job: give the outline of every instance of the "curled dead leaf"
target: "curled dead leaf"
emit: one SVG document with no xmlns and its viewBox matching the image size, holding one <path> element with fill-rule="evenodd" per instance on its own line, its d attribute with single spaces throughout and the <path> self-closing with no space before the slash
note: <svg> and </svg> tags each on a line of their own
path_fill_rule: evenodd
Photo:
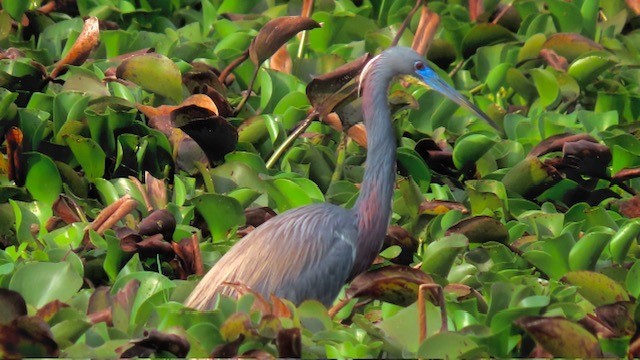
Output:
<svg viewBox="0 0 640 360">
<path fill-rule="evenodd" d="M 64 58 L 59 61 L 50 75 L 51 78 L 55 78 L 69 65 L 81 65 L 86 61 L 94 47 L 98 46 L 99 38 L 99 22 L 97 17 L 93 17 L 86 18 L 82 31 L 69 51 Z"/>
<path fill-rule="evenodd" d="M 249 47 L 249 56 L 253 63 L 258 66 L 273 55 L 276 51 L 296 34 L 301 31 L 314 29 L 320 27 L 320 24 L 310 18 L 299 16 L 284 16 L 272 20 L 266 23 L 260 30 L 257 35 L 252 41 Z"/>
</svg>

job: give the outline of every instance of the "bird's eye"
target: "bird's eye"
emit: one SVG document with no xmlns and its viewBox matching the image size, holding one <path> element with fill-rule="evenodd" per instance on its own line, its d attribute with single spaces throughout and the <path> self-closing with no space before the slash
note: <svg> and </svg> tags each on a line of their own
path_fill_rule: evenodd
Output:
<svg viewBox="0 0 640 360">
<path fill-rule="evenodd" d="M 421 61 L 416 61 L 414 65 L 415 70 L 420 71 L 425 69 L 425 63 Z"/>
</svg>

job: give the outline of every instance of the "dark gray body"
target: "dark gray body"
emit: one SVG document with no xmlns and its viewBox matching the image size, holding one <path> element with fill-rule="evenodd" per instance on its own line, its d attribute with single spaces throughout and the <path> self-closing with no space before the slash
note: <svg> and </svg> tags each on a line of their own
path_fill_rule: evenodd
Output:
<svg viewBox="0 0 640 360">
<path fill-rule="evenodd" d="M 199 287 L 194 290 L 187 305 L 198 309 L 211 309 L 216 298 L 210 295 L 210 288 L 218 288 L 222 282 L 239 282 L 260 293 L 268 300 L 270 294 L 287 299 L 297 304 L 307 299 L 317 299 L 327 306 L 331 304 L 349 275 L 355 259 L 357 231 L 355 218 L 350 211 L 331 204 L 317 204 L 288 211 L 261 225 L 231 248 L 228 252 L 201 281 L 207 287 Z M 236 294 L 234 290 L 229 287 L 220 287 L 221 293 L 232 296 Z"/>
</svg>

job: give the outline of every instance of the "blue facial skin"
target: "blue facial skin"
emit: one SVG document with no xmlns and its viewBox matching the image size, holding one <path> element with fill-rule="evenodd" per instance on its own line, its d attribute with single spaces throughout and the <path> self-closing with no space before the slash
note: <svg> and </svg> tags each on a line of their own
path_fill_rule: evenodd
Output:
<svg viewBox="0 0 640 360">
<path fill-rule="evenodd" d="M 444 81 L 441 77 L 438 76 L 432 68 L 423 64 L 420 66 L 416 63 L 416 75 L 426 84 L 434 90 L 440 93 L 455 102 L 459 105 L 467 108 L 479 117 L 483 118 L 491 125 L 495 127 L 494 121 L 474 104 Z"/>
</svg>

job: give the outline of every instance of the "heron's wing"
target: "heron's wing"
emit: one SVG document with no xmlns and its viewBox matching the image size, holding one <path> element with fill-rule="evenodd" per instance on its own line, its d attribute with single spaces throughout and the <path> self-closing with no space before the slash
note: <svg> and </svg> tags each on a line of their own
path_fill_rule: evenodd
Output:
<svg viewBox="0 0 640 360">
<path fill-rule="evenodd" d="M 242 283 L 265 296 L 272 294 L 286 298 L 297 303 L 309 298 L 315 298 L 328 305 L 332 302 L 346 280 L 353 265 L 355 255 L 357 232 L 355 218 L 350 211 L 330 204 L 318 204 L 289 211 L 267 221 L 241 240 L 206 274 L 187 301 L 187 306 L 203 309 L 212 308 L 216 293 L 220 292 L 233 295 L 233 289 L 221 285 L 225 282 L 235 282 Z"/>
</svg>

